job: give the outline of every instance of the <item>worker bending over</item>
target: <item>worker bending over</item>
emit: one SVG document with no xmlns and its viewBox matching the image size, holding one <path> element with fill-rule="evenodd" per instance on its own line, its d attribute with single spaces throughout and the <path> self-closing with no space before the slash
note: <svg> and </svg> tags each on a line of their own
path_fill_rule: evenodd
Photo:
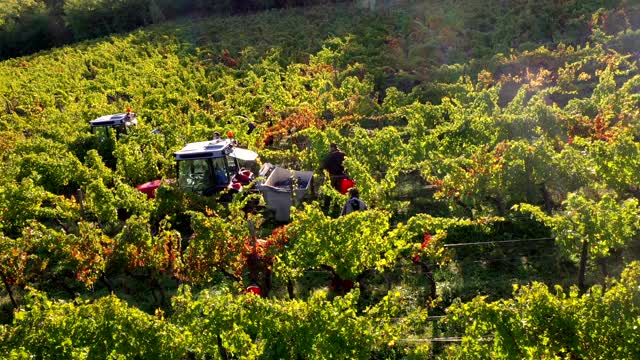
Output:
<svg viewBox="0 0 640 360">
<path fill-rule="evenodd" d="M 357 211 L 362 211 L 367 210 L 367 206 L 365 202 L 359 199 L 359 191 L 355 188 L 351 188 L 349 191 L 349 200 L 345 204 L 342 211 L 341 215 L 346 215 L 352 212 Z"/>
</svg>

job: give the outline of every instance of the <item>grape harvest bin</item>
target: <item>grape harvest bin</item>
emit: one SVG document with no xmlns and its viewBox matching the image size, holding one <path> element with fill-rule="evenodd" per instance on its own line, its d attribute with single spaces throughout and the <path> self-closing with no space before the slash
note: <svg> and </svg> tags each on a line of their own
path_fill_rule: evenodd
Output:
<svg viewBox="0 0 640 360">
<path fill-rule="evenodd" d="M 302 171 L 290 170 L 275 166 L 272 169 L 265 182 L 257 186 L 259 190 L 263 195 L 267 208 L 275 212 L 275 220 L 281 222 L 286 222 L 290 221 L 290 209 L 293 204 L 302 200 L 312 184 L 313 171 Z"/>
</svg>

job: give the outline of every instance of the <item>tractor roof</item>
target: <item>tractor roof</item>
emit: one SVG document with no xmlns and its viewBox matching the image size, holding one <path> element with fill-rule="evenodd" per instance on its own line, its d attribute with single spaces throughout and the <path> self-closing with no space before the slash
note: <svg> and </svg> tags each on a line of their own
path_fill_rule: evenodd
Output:
<svg viewBox="0 0 640 360">
<path fill-rule="evenodd" d="M 130 113 L 130 120 L 126 122 L 126 117 L 127 113 L 119 113 L 117 114 L 105 115 L 98 118 L 89 122 L 92 127 L 109 126 L 130 125 L 137 125 L 137 113 Z"/>
<path fill-rule="evenodd" d="M 177 160 L 189 160 L 213 158 L 219 158 L 227 155 L 246 161 L 254 161 L 258 156 L 258 154 L 250 150 L 235 147 L 231 139 L 217 139 L 214 140 L 190 143 L 184 146 L 181 150 L 174 153 Z"/>
<path fill-rule="evenodd" d="M 233 151 L 232 144 L 230 139 L 219 139 L 215 140 L 190 143 L 184 146 L 184 148 L 174 153 L 177 160 L 187 160 L 224 157 Z"/>
</svg>

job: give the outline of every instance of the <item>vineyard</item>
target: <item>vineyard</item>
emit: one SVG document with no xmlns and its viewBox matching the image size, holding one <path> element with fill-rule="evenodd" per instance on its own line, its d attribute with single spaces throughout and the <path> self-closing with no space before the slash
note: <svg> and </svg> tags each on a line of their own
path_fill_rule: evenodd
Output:
<svg viewBox="0 0 640 360">
<path fill-rule="evenodd" d="M 494 1 L 460 0 L 446 5 L 433 1 L 397 1 L 363 7 L 362 2 L 319 5 L 199 19 L 181 18 L 0 62 L 0 357 L 14 359 L 237 359 L 640 359 L 640 6 L 631 1 Z M 239 144 L 260 154 L 260 162 L 315 172 L 310 192 L 300 201 L 294 200 L 290 222 L 277 222 L 252 182 L 244 193 L 203 196 L 178 186 L 174 153 L 186 144 L 210 139 L 213 133 L 232 134 Z M 333 142 L 345 152 L 344 167 L 370 209 L 339 216 L 348 197 L 332 187 L 323 163 Z M 101 136 L 90 129 L 90 119 L 135 110 L 139 123 L 126 134 Z M 164 180 L 151 199 L 135 187 L 160 178 Z M 89 12 L 90 6 L 78 0 L 71 3 Z"/>
</svg>

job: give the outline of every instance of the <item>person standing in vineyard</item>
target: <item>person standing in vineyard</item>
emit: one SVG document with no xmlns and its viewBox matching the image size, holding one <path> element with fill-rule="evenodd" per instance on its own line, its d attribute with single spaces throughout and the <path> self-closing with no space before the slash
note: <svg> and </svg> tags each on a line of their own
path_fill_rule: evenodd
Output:
<svg viewBox="0 0 640 360">
<path fill-rule="evenodd" d="M 335 143 L 330 143 L 330 152 L 324 160 L 323 169 L 327 170 L 330 176 L 332 186 L 336 189 L 340 191 L 340 185 L 341 181 L 347 177 L 343 166 L 343 162 L 345 157 L 345 153 L 341 151 Z"/>
<path fill-rule="evenodd" d="M 341 215 L 346 215 L 352 212 L 357 211 L 362 211 L 367 210 L 367 206 L 365 202 L 359 199 L 359 191 L 355 188 L 351 188 L 349 191 L 349 195 L 350 197 L 345 204 L 342 211 Z"/>
<path fill-rule="evenodd" d="M 130 122 L 133 118 L 133 113 L 131 107 L 127 107 L 126 110 L 126 112 L 124 118 L 125 123 L 126 123 Z"/>
</svg>

